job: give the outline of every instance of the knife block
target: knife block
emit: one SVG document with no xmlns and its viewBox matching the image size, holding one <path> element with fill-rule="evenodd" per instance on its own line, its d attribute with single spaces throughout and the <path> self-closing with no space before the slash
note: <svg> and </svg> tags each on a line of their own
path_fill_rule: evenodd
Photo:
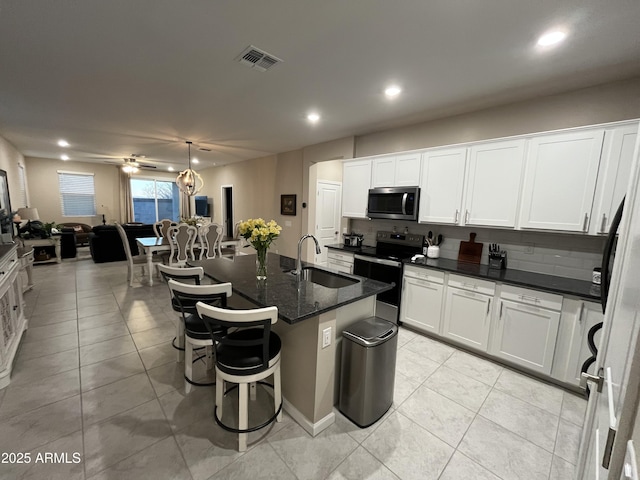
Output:
<svg viewBox="0 0 640 480">
<path fill-rule="evenodd" d="M 489 265 L 488 265 L 490 269 L 495 269 L 499 270 L 506 269 L 507 260 L 506 253 L 502 254 L 494 254 L 489 256 Z"/>
</svg>

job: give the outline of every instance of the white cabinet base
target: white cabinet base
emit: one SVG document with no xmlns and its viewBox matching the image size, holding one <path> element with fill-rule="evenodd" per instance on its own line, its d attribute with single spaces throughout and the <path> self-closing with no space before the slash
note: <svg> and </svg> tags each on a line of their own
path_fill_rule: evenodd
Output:
<svg viewBox="0 0 640 480">
<path fill-rule="evenodd" d="M 552 366 L 560 317 L 560 312 L 501 299 L 495 332 L 495 338 L 490 352 L 492 354 L 546 375 L 550 375 Z"/>
</svg>

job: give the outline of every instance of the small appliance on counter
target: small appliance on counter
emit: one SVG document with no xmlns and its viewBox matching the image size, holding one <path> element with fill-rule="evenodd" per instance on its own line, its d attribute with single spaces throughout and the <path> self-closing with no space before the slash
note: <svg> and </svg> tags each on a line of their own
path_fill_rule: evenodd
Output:
<svg viewBox="0 0 640 480">
<path fill-rule="evenodd" d="M 343 234 L 344 241 L 344 245 L 350 247 L 360 247 L 362 246 L 363 238 L 363 234 L 358 234 L 351 232 L 353 233 L 347 234 Z"/>
<path fill-rule="evenodd" d="M 506 269 L 507 257 L 507 253 L 505 250 L 501 250 L 499 244 L 489 244 L 489 268 L 494 269 Z"/>
</svg>

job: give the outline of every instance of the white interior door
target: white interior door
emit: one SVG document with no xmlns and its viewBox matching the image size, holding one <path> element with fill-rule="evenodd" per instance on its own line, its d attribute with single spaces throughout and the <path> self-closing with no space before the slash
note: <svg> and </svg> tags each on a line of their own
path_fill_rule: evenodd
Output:
<svg viewBox="0 0 640 480">
<path fill-rule="evenodd" d="M 594 370 L 596 375 L 603 378 L 601 392 L 597 391 L 595 383 L 589 382 L 591 390 L 580 450 L 577 479 L 619 479 L 626 451 L 627 441 L 632 438 L 640 389 L 640 354 L 638 341 L 640 328 L 640 283 L 637 278 L 640 267 L 640 197 L 637 186 L 640 179 L 639 144 L 636 142 L 633 166 L 631 170 L 623 218 L 626 228 L 620 233 L 602 331 L 602 337 Z"/>
<path fill-rule="evenodd" d="M 314 263 L 320 265 L 327 266 L 327 250 L 326 245 L 339 243 L 339 235 L 341 216 L 341 184 L 337 182 L 322 181 L 318 181 L 316 189 L 317 194 L 316 211 L 316 224 L 315 235 L 319 242 L 322 250 L 321 255 L 315 255 Z"/>
</svg>

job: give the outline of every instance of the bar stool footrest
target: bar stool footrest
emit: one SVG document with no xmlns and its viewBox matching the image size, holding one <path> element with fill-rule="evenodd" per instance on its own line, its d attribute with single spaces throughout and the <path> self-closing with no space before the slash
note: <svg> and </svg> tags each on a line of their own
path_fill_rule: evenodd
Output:
<svg viewBox="0 0 640 480">
<path fill-rule="evenodd" d="M 281 402 L 278 409 L 274 415 L 266 421 L 258 426 L 252 427 L 245 429 L 239 429 L 228 426 L 222 422 L 219 418 L 217 414 L 217 405 L 215 406 L 214 411 L 214 418 L 217 424 L 223 429 L 232 433 L 248 433 L 256 431 L 261 429 L 267 426 L 275 421 L 280 414 L 283 406 L 283 402 Z M 254 383 L 257 383 L 269 387 L 273 389 L 273 385 L 266 382 L 258 381 Z M 233 390 L 238 388 L 237 384 L 224 392 L 225 396 Z"/>
</svg>

